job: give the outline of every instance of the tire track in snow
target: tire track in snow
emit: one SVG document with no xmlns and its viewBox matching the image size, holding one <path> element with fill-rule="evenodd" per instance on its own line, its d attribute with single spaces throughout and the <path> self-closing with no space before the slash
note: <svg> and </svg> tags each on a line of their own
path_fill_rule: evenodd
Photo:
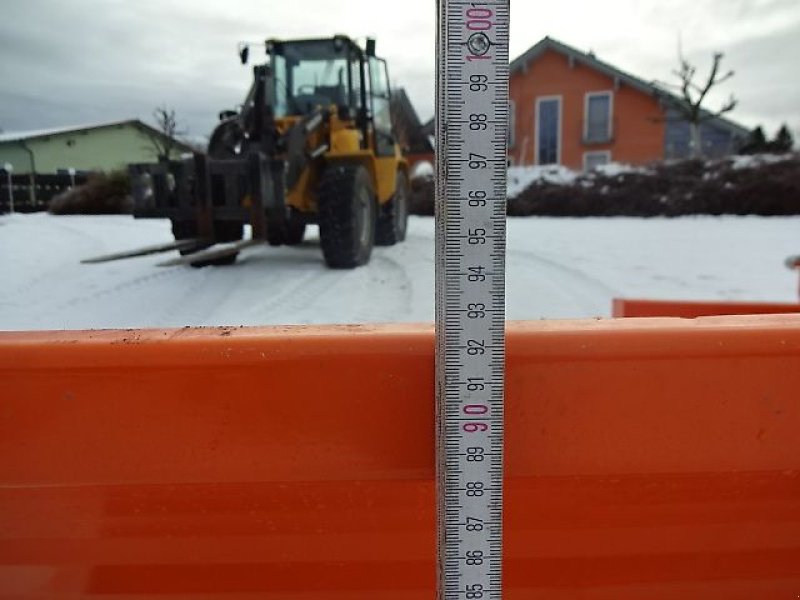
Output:
<svg viewBox="0 0 800 600">
<path fill-rule="evenodd" d="M 410 313 L 412 301 L 412 281 L 405 267 L 398 261 L 391 257 L 382 254 L 372 256 L 368 273 L 369 292 L 375 291 L 378 287 L 383 288 L 385 282 L 389 282 L 392 289 L 380 289 L 378 294 L 359 294 L 359 303 L 354 314 L 354 320 L 359 323 L 366 322 L 387 322 L 387 314 L 394 315 L 393 320 L 401 320 Z"/>
<path fill-rule="evenodd" d="M 308 270 L 298 277 L 298 271 L 285 268 L 276 273 L 269 279 L 264 291 L 263 298 L 269 298 L 264 302 L 256 301 L 240 312 L 244 323 L 258 324 L 296 324 L 303 323 L 303 319 L 294 318 L 288 319 L 282 317 L 287 307 L 295 315 L 313 306 L 322 295 L 339 281 L 342 276 L 342 272 L 329 270 L 321 266 L 319 269 Z"/>
<path fill-rule="evenodd" d="M 164 309 L 157 320 L 158 325 L 164 327 L 174 327 L 234 324 L 225 322 L 221 316 L 219 322 L 215 321 L 213 317 L 224 303 L 232 294 L 234 287 L 228 284 L 222 286 L 222 281 L 215 279 L 216 269 L 235 269 L 235 267 L 216 267 L 210 266 L 199 269 L 188 266 L 171 267 L 185 274 L 188 284 L 182 289 L 178 298 L 164 305 Z M 241 274 L 235 280 L 240 282 Z"/>
<path fill-rule="evenodd" d="M 579 269 L 529 250 L 509 248 L 507 258 L 507 271 L 520 269 L 520 263 L 533 262 L 537 265 L 529 275 L 534 284 L 546 285 L 556 297 L 560 297 L 574 307 L 574 311 L 566 311 L 569 315 L 580 316 L 592 315 L 603 316 L 609 315 L 612 298 L 620 293 L 599 279 L 590 275 Z M 607 298 L 605 305 L 601 305 L 600 300 Z M 528 319 L 531 315 L 521 315 Z M 559 308 L 560 314 L 565 312 Z"/>
<path fill-rule="evenodd" d="M 33 277 L 14 287 L 6 288 L 0 298 L 0 303 L 8 304 L 16 298 L 26 296 L 26 305 L 31 306 L 37 304 L 36 299 L 31 303 L 29 298 L 40 299 L 44 296 L 35 293 L 38 286 L 49 287 L 48 283 L 54 279 L 63 277 L 65 269 L 73 270 L 81 268 L 78 260 L 74 265 L 70 263 L 65 264 L 60 262 L 48 267 Z M 86 236 L 85 232 L 54 220 L 51 224 L 83 245 L 97 247 L 96 240 Z M 42 246 L 37 246 L 33 249 L 34 253 L 46 249 Z M 47 252 L 43 258 L 53 252 Z"/>
<path fill-rule="evenodd" d="M 82 328 L 89 326 L 93 328 L 115 327 L 160 327 L 179 324 L 162 321 L 160 307 L 175 307 L 181 305 L 181 301 L 191 289 L 185 284 L 191 277 L 191 273 L 167 272 L 158 269 L 151 273 L 119 281 L 107 287 L 88 293 L 79 293 L 66 298 L 62 297 L 60 302 L 48 305 L 45 301 L 34 307 L 37 312 L 37 320 L 53 327 L 65 326 Z M 178 299 L 164 292 L 181 289 Z M 148 306 L 148 311 L 131 310 L 131 306 Z"/>
</svg>

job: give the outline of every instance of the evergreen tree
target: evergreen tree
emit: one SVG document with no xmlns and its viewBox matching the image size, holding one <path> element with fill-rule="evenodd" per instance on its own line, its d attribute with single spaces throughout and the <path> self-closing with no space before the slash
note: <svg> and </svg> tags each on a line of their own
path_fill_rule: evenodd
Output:
<svg viewBox="0 0 800 600">
<path fill-rule="evenodd" d="M 741 154 L 755 154 L 762 153 L 768 150 L 768 145 L 766 137 L 762 127 L 759 125 L 750 132 L 748 139 L 740 151 Z"/>
<path fill-rule="evenodd" d="M 782 153 L 791 152 L 794 145 L 793 137 L 786 124 L 783 124 L 779 130 L 772 144 L 775 152 Z"/>
</svg>

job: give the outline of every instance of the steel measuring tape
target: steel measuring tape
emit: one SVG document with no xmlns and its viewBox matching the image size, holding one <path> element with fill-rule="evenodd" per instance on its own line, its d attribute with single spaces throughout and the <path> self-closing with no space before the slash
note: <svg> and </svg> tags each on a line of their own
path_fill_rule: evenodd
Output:
<svg viewBox="0 0 800 600">
<path fill-rule="evenodd" d="M 444 600 L 496 600 L 502 596 L 503 407 L 505 352 L 505 253 L 507 144 L 509 118 L 508 85 L 509 0 L 488 0 L 481 2 L 437 0 L 436 121 L 436 404 L 438 547 L 438 597 Z"/>
</svg>

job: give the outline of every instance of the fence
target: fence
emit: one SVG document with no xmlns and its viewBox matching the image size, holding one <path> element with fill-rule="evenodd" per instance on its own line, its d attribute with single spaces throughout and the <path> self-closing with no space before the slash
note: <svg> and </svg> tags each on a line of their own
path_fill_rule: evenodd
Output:
<svg viewBox="0 0 800 600">
<path fill-rule="evenodd" d="M 33 212 L 47 210 L 50 200 L 55 196 L 75 185 L 83 185 L 88 179 L 88 174 L 80 173 L 73 176 L 66 174 L 19 174 L 11 176 L 11 192 L 14 202 L 14 210 L 18 212 Z M 5 213 L 10 211 L 10 199 L 8 179 L 6 172 L 0 169 L 0 213 Z"/>
</svg>

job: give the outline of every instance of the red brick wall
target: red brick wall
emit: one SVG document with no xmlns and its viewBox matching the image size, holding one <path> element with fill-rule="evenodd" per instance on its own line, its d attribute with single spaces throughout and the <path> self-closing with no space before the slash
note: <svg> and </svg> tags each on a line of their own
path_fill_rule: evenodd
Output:
<svg viewBox="0 0 800 600">
<path fill-rule="evenodd" d="M 561 164 L 574 169 L 583 169 L 583 152 L 611 150 L 611 161 L 635 164 L 641 164 L 664 158 L 664 122 L 653 121 L 664 115 L 656 99 L 622 83 L 615 90 L 612 78 L 577 62 L 571 67 L 567 57 L 549 49 L 527 65 L 527 72 L 515 72 L 510 79 L 510 98 L 515 104 L 515 130 L 514 145 L 509 150 L 515 164 L 535 164 L 535 109 L 537 96 L 562 96 Z M 612 91 L 613 138 L 610 144 L 583 144 L 585 93 L 596 91 Z"/>
</svg>

